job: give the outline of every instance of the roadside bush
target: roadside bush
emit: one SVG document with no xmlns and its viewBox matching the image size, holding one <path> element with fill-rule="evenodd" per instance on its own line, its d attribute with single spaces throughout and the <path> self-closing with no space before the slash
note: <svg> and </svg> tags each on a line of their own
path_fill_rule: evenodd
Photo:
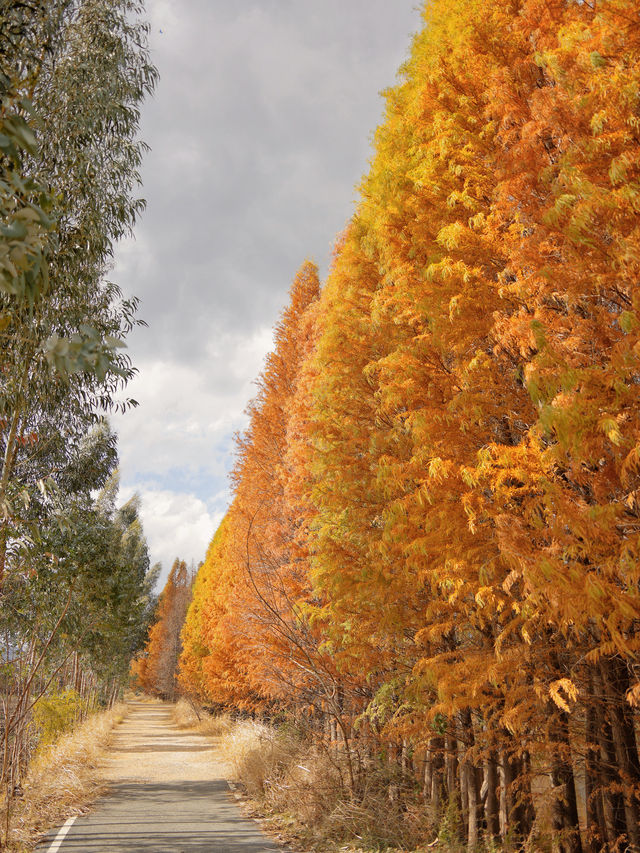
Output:
<svg viewBox="0 0 640 853">
<path fill-rule="evenodd" d="M 35 704 L 32 710 L 32 724 L 37 734 L 39 750 L 51 744 L 65 732 L 70 730 L 84 714 L 86 710 L 83 698 L 74 689 L 68 689 L 61 692 L 42 696 Z"/>
<path fill-rule="evenodd" d="M 307 843 L 330 841 L 340 844 L 350 843 L 370 849 L 384 849 L 392 847 L 415 849 L 427 837 L 434 837 L 436 833 L 423 804 L 416 795 L 414 803 L 409 797 L 395 798 L 390 796 L 388 767 L 372 763 L 365 771 L 366 784 L 353 793 L 345 782 L 348 777 L 344 752 L 334 746 L 330 747 L 293 729 L 272 727 L 255 721 L 234 721 L 229 731 L 221 738 L 220 747 L 233 779 L 240 784 L 258 808 Z"/>
<path fill-rule="evenodd" d="M 269 818 L 274 828 L 307 846 L 327 845 L 331 848 L 347 845 L 369 850 L 403 849 L 414 850 L 423 845 L 425 838 L 436 839 L 438 831 L 418 792 L 406 789 L 406 783 L 388 762 L 351 755 L 358 769 L 355 790 L 350 789 L 348 767 L 343 747 L 325 743 L 315 735 L 289 724 L 273 725 L 251 719 L 234 719 L 229 714 L 213 715 L 183 699 L 173 707 L 173 721 L 182 728 L 191 728 L 219 739 L 220 754 L 228 769 L 229 778 L 238 784 L 250 799 L 256 811 Z"/>
<path fill-rule="evenodd" d="M 180 728 L 190 728 L 195 729 L 199 732 L 214 737 L 218 737 L 227 733 L 233 725 L 232 718 L 228 714 L 212 715 L 199 705 L 181 697 L 174 705 L 171 712 L 172 721 Z"/>
</svg>

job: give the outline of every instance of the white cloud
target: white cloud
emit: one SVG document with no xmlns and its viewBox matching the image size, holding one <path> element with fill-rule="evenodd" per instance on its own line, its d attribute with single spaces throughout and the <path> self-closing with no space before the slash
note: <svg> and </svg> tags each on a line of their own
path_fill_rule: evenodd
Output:
<svg viewBox="0 0 640 853">
<path fill-rule="evenodd" d="M 163 563 L 162 584 L 176 556 L 196 564 L 203 560 L 209 543 L 231 499 L 227 476 L 232 460 L 231 434 L 245 424 L 244 408 L 255 390 L 252 385 L 273 342 L 271 330 L 262 329 L 249 336 L 229 335 L 210 341 L 207 346 L 207 370 L 198 370 L 186 364 L 159 360 L 140 365 L 140 372 L 127 389 L 129 395 L 138 399 L 140 407 L 111 419 L 119 437 L 122 502 L 138 491 L 142 501 L 142 519 L 152 561 Z"/>
<path fill-rule="evenodd" d="M 233 432 L 242 427 L 245 421 L 243 410 L 255 391 L 252 383 L 260 371 L 266 354 L 272 345 L 272 331 L 267 329 L 260 329 L 245 337 L 231 334 L 213 339 L 206 345 L 207 356 L 198 366 L 160 359 L 140 364 L 140 373 L 127 387 L 127 394 L 138 401 L 139 407 L 111 419 L 118 434 L 122 475 L 128 484 L 152 479 L 171 489 L 172 471 L 179 469 L 188 475 L 211 476 L 210 494 L 220 490 L 220 483 L 214 481 L 224 476 L 229 464 L 230 449 L 229 440 Z"/>
<path fill-rule="evenodd" d="M 141 500 L 141 514 L 144 531 L 150 551 L 152 562 L 162 561 L 163 569 L 159 583 L 160 589 L 164 583 L 174 561 L 177 557 L 184 560 L 189 564 L 193 561 L 196 565 L 203 560 L 210 541 L 224 515 L 224 511 L 211 511 L 203 501 L 190 494 L 167 490 L 141 489 L 137 490 L 131 487 L 123 487 L 120 492 L 121 503 L 127 500 L 138 490 Z"/>
</svg>

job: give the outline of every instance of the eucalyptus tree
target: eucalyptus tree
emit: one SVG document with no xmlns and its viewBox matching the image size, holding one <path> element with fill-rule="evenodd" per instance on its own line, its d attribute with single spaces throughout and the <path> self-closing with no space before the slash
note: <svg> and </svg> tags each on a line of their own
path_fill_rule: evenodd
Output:
<svg viewBox="0 0 640 853">
<path fill-rule="evenodd" d="M 59 663 L 75 652 L 98 677 L 107 659 L 110 674 L 125 675 L 130 659 L 142 644 L 152 609 L 152 590 L 158 571 L 149 568 L 148 551 L 139 515 L 139 498 L 135 496 L 117 509 L 118 478 L 115 438 L 106 421 L 101 421 L 87 433 L 67 467 L 56 473 L 52 487 L 24 510 L 23 529 L 30 534 L 22 536 L 12 571 L 6 575 L 0 612 L 0 633 L 8 646 L 5 658 L 16 657 L 30 647 L 35 651 L 46 648 L 48 659 L 39 663 L 42 672 L 54 672 Z"/>
<path fill-rule="evenodd" d="M 124 299 L 118 287 L 106 279 L 115 241 L 130 233 L 145 203 L 135 196 L 144 144 L 137 138 L 141 100 L 154 89 L 157 74 L 149 58 L 142 4 L 133 0 L 0 0 L 0 331 L 1 361 L 0 396 L 0 582 L 24 538 L 25 508 L 54 483 L 50 476 L 71 463 L 80 439 L 99 412 L 135 404 L 132 400 L 116 403 L 118 394 L 135 371 L 123 350 L 123 340 L 136 322 L 137 299 Z"/>
<path fill-rule="evenodd" d="M 136 196 L 144 144 L 137 138 L 141 100 L 153 90 L 157 75 L 149 57 L 142 3 L 135 0 L 0 0 L 0 625 L 4 638 L 2 699 L 3 711 L 0 781 L 5 787 L 6 836 L 14 781 L 22 766 L 25 722 L 32 703 L 62 671 L 71 655 L 93 671 L 93 679 L 121 676 L 143 633 L 153 577 L 135 502 L 118 510 L 105 493 L 95 502 L 91 490 L 114 490 L 112 473 L 117 460 L 114 436 L 103 422 L 87 432 L 109 410 L 135 401 L 116 402 L 134 369 L 123 349 L 123 340 L 136 323 L 137 299 L 126 299 L 108 277 L 115 241 L 130 233 L 145 203 Z"/>
<path fill-rule="evenodd" d="M 150 565 L 147 545 L 140 519 L 138 496 L 134 497 L 118 508 L 112 499 L 104 500 L 104 492 L 95 502 L 87 491 L 65 497 L 65 527 L 52 521 L 43 531 L 38 548 L 32 551 L 37 571 L 11 574 L 11 581 L 16 586 L 15 609 L 20 615 L 18 630 L 25 639 L 37 636 L 41 646 L 56 628 L 44 670 L 50 674 L 73 653 L 85 669 L 93 674 L 102 692 L 115 680 L 119 686 L 126 677 L 130 660 L 142 645 L 150 617 L 150 597 L 157 572 Z M 107 484 L 107 489 L 117 487 L 117 471 L 114 480 Z"/>
<path fill-rule="evenodd" d="M 157 578 L 157 566 L 150 569 L 148 551 L 140 519 L 137 495 L 117 508 L 118 484 L 116 438 L 103 419 L 78 441 L 65 466 L 51 475 L 52 486 L 25 508 L 22 529 L 31 535 L 23 535 L 3 588 L 0 612 L 0 652 L 2 688 L 0 692 L 0 783 L 5 785 L 4 814 L 10 813 L 11 801 L 33 747 L 33 730 L 27 725 L 33 705 L 44 695 L 74 689 L 85 711 L 98 700 L 112 701 L 126 677 L 130 659 L 142 647 L 154 606 L 153 587 Z"/>
</svg>

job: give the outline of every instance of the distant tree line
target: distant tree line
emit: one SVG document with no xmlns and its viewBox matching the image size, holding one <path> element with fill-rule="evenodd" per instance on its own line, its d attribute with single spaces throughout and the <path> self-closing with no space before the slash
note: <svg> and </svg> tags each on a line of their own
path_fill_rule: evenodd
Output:
<svg viewBox="0 0 640 853">
<path fill-rule="evenodd" d="M 180 693 L 178 682 L 178 663 L 182 648 L 181 633 L 192 594 L 194 571 L 188 569 L 186 562 L 176 557 L 152 615 L 152 620 L 144 647 L 131 664 L 131 686 L 148 694 L 169 701 L 174 701 Z"/>
</svg>

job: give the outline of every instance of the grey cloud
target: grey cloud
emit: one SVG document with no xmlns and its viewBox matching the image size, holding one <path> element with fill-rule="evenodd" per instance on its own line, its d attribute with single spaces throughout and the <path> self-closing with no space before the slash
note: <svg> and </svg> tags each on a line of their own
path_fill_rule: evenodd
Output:
<svg viewBox="0 0 640 853">
<path fill-rule="evenodd" d="M 228 501 L 226 473 L 233 461 L 232 433 L 245 424 L 244 410 L 271 339 L 270 330 L 284 305 L 293 275 L 305 258 L 312 257 L 325 271 L 334 239 L 353 213 L 354 187 L 367 168 L 371 135 L 383 116 L 383 102 L 377 93 L 394 82 L 396 70 L 408 53 L 410 35 L 421 22 L 412 0 L 147 0 L 152 26 L 152 44 L 161 79 L 156 96 L 143 107 L 143 137 L 152 147 L 142 171 L 148 208 L 136 230 L 136 239 L 119 246 L 112 278 L 142 300 L 141 315 L 150 325 L 131 334 L 128 349 L 140 373 L 127 390 L 140 401 L 140 408 L 113 419 L 120 436 L 123 495 L 140 488 L 153 559 L 173 560 L 175 546 L 183 557 L 199 559 Z"/>
<path fill-rule="evenodd" d="M 230 0 L 184 0 L 179 4 L 150 0 L 154 53 L 162 77 L 156 96 L 144 108 L 143 135 L 153 148 L 144 165 L 144 191 L 149 207 L 138 227 L 138 243 L 118 256 L 117 280 L 143 300 L 142 314 L 152 328 L 133 337 L 132 351 L 148 357 L 161 345 L 164 353 L 186 362 L 203 358 L 205 341 L 223 329 L 251 330 L 274 323 L 297 267 L 308 256 L 325 268 L 334 238 L 353 212 L 354 186 L 366 168 L 370 135 L 381 118 L 383 105 L 377 91 L 394 82 L 395 72 L 408 51 L 410 33 L 420 23 L 414 0 L 341 0 L 265 0 L 237 3 Z"/>
</svg>

